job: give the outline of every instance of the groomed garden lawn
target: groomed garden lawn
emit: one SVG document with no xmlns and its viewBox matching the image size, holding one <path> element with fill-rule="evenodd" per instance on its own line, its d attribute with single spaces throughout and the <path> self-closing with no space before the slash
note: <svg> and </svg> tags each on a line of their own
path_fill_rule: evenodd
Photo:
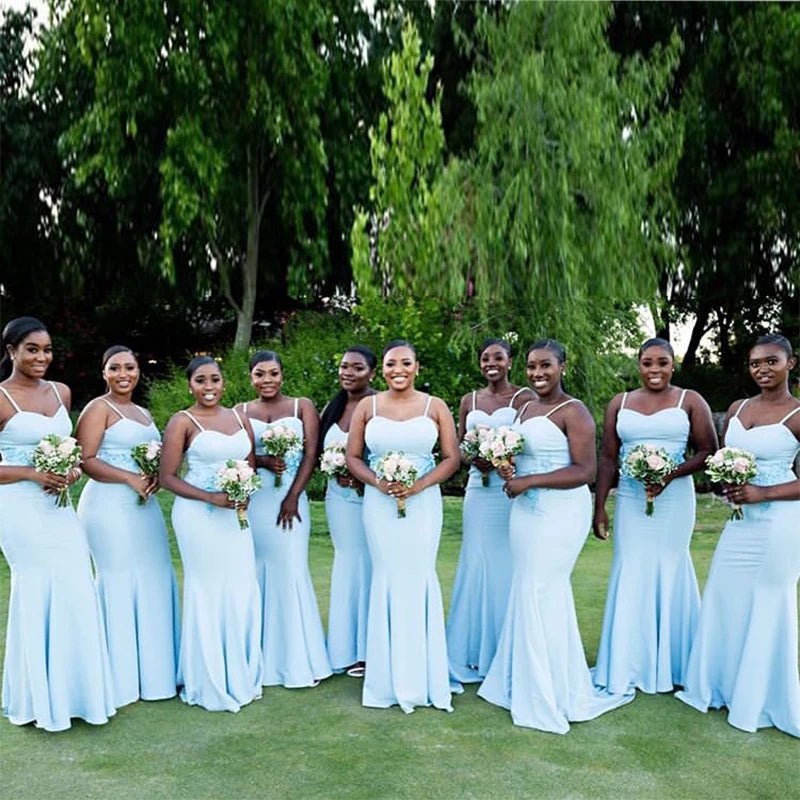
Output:
<svg viewBox="0 0 800 800">
<path fill-rule="evenodd" d="M 800 798 L 800 741 L 771 729 L 748 735 L 726 725 L 724 713 L 699 714 L 669 696 L 638 696 L 634 702 L 591 723 L 575 724 L 565 737 L 513 727 L 508 713 L 477 698 L 474 685 L 454 700 L 454 714 L 422 708 L 407 717 L 399 709 L 377 710 L 360 707 L 360 680 L 338 675 L 312 690 L 265 689 L 263 698 L 236 714 L 210 713 L 174 700 L 125 706 L 107 726 L 95 727 L 77 721 L 69 732 L 53 734 L 0 722 L 0 797 L 10 800 L 33 798 L 100 798 L 107 800 L 176 798 L 289 799 L 299 798 L 579 798 Z M 612 544 L 588 540 L 573 576 L 579 620 L 590 664 L 597 648 Z M 701 496 L 692 553 L 700 581 L 704 583 L 713 549 L 727 512 L 720 502 Z M 327 610 L 332 549 L 321 503 L 313 503 L 312 570 L 323 616 Z M 461 500 L 448 498 L 438 568 L 446 602 L 452 585 L 460 543 Z M 4 631 L 8 597 L 8 570 L 4 560 L 0 569 L 0 626 Z"/>
</svg>

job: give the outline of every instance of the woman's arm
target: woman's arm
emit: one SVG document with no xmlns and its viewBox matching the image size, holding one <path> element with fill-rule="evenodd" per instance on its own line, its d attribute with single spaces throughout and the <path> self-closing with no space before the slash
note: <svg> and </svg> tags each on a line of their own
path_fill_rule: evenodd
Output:
<svg viewBox="0 0 800 800">
<path fill-rule="evenodd" d="M 401 485 L 392 484 L 392 494 L 401 498 L 411 496 L 448 479 L 458 470 L 461 460 L 455 425 L 451 412 L 444 401 L 434 396 L 431 402 L 431 417 L 437 425 L 439 432 L 439 440 L 440 460 L 434 469 L 417 479 L 411 487 L 402 486 L 397 492 L 394 487 Z"/>
<path fill-rule="evenodd" d="M 185 415 L 178 413 L 171 418 L 166 427 L 163 438 L 159 478 L 161 486 L 176 495 L 188 499 L 204 501 L 222 508 L 235 508 L 235 503 L 227 498 L 227 494 L 223 492 L 210 492 L 194 486 L 179 477 L 178 473 L 182 462 L 184 453 L 190 442 L 189 438 L 191 422 Z"/>
<path fill-rule="evenodd" d="M 76 437 L 82 449 L 84 471 L 94 480 L 105 483 L 118 483 L 126 485 L 146 500 L 148 495 L 157 489 L 157 483 L 150 480 L 147 476 L 111 465 L 96 456 L 109 423 L 109 414 L 113 413 L 105 404 L 96 399 L 86 406 L 79 418 L 76 431 Z"/>
<path fill-rule="evenodd" d="M 285 529 L 291 529 L 294 517 L 301 521 L 298 507 L 300 496 L 308 483 L 316 465 L 319 430 L 319 418 L 312 402 L 307 398 L 301 398 L 299 402 L 299 414 L 303 427 L 303 456 L 297 472 L 287 494 L 281 504 L 276 523 L 281 525 Z"/>
<path fill-rule="evenodd" d="M 369 467 L 364 460 L 365 446 L 365 430 L 371 406 L 371 397 L 361 399 L 351 417 L 346 450 L 346 460 L 347 468 L 354 477 L 363 484 L 375 486 L 384 493 L 387 493 L 387 484 L 384 480 L 379 482 L 376 475 Z"/>
<path fill-rule="evenodd" d="M 617 419 L 623 395 L 619 394 L 612 399 L 608 406 L 604 417 L 603 430 L 595 490 L 595 506 L 593 522 L 593 532 L 597 538 L 605 540 L 609 535 L 609 521 L 605 507 L 607 498 L 617 473 L 620 442 L 616 430 Z"/>
</svg>

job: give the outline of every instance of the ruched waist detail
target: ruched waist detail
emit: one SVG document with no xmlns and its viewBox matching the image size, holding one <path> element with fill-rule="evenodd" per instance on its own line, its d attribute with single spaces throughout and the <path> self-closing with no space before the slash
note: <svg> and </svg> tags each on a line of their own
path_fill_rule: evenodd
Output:
<svg viewBox="0 0 800 800">
<path fill-rule="evenodd" d="M 30 447 L 15 446 L 7 446 L 2 449 L 2 463 L 11 466 L 31 466 L 31 455 L 33 451 Z"/>
</svg>

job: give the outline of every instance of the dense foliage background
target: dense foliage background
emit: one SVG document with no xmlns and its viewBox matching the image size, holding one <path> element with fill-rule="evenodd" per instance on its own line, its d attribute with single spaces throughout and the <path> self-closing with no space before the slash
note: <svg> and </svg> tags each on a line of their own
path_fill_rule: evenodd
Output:
<svg viewBox="0 0 800 800">
<path fill-rule="evenodd" d="M 774 3 L 436 3 L 378 0 L 368 12 L 358 0 L 262 2 L 51 0 L 48 13 L 0 11 L 0 323 L 27 312 L 43 317 L 55 335 L 58 362 L 53 373 L 72 384 L 79 402 L 100 390 L 97 361 L 105 346 L 122 340 L 140 352 L 149 378 L 170 377 L 170 366 L 201 350 L 225 357 L 232 400 L 245 395 L 244 355 L 228 353 L 268 339 L 286 355 L 289 390 L 322 403 L 334 390 L 336 356 L 353 339 L 379 347 L 389 338 L 405 335 L 419 345 L 428 387 L 452 404 L 477 382 L 474 347 L 485 336 L 511 333 L 522 346 L 541 334 L 562 338 L 570 353 L 570 385 L 598 414 L 610 395 L 637 380 L 629 349 L 642 335 L 636 309 L 649 308 L 659 334 L 670 337 L 679 322 L 693 325 L 678 381 L 701 389 L 718 410 L 750 389 L 743 358 L 753 336 L 769 328 L 800 339 L 800 198 L 800 6 Z M 186 399 L 163 388 L 150 399 L 165 414 Z M 716 357 L 700 341 L 710 333 Z"/>
</svg>

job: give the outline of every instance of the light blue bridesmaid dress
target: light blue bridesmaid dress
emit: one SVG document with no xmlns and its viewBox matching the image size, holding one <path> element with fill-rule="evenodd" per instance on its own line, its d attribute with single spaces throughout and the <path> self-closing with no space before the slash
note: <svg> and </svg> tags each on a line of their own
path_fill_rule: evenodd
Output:
<svg viewBox="0 0 800 800">
<path fill-rule="evenodd" d="M 178 614 L 177 586 L 171 561 L 166 525 L 155 497 L 140 506 L 137 494 L 124 484 L 89 480 L 81 494 L 77 513 L 86 530 L 93 562 L 105 627 L 114 684 L 115 704 L 119 707 L 140 699 L 155 700 L 173 697 L 176 693 Z M 115 467 L 139 474 L 139 469 L 131 455 L 132 447 L 161 437 L 152 420 L 146 425 L 125 417 L 113 403 L 101 398 L 120 418 L 104 432 L 97 458 Z"/>
<path fill-rule="evenodd" d="M 373 569 L 368 618 L 366 668 L 362 698 L 363 706 L 382 708 L 399 705 L 404 712 L 411 713 L 416 706 L 432 706 L 448 711 L 452 710 L 441 590 L 435 568 L 443 518 L 441 494 L 439 486 L 432 486 L 406 500 L 406 518 L 398 518 L 396 500 L 367 484 L 364 499 L 364 522 Z M 432 450 L 438 438 L 438 427 L 428 415 L 430 398 L 422 415 L 401 422 L 377 415 L 377 396 L 373 396 L 373 414 L 366 427 L 365 439 L 373 469 L 381 457 L 389 451 L 402 452 L 414 462 L 420 476 L 434 468 Z"/>
<path fill-rule="evenodd" d="M 800 573 L 800 500 L 744 504 L 744 519 L 727 522 L 715 551 L 704 593 L 700 619 L 691 652 L 683 690 L 675 696 L 704 713 L 710 708 L 728 707 L 728 723 L 749 733 L 770 725 L 800 738 L 800 677 L 798 673 L 798 635 L 797 590 Z M 765 487 L 797 480 L 792 467 L 800 445 L 786 423 L 800 408 L 788 413 L 780 422 L 745 429 L 738 418 L 744 402 L 728 425 L 725 444 L 752 452 L 756 456 L 758 473 L 751 483 Z"/>
<path fill-rule="evenodd" d="M 50 732 L 68 729 L 74 716 L 93 724 L 104 724 L 115 712 L 112 679 L 97 593 L 92 574 L 87 539 L 72 507 L 58 508 L 53 497 L 31 480 L 0 485 L 0 547 L 11 569 L 11 586 L 2 689 L 2 712 L 15 725 L 31 723 Z M 16 412 L 0 432 L 0 451 L 3 465 L 30 465 L 31 452 L 47 434 L 70 435 L 72 422 L 53 385 L 60 406 L 53 416 L 22 410 L 6 390 L 0 387 Z"/>
<path fill-rule="evenodd" d="M 481 471 L 471 466 L 463 506 L 463 537 L 446 630 L 451 676 L 462 683 L 479 682 L 484 678 L 495 653 L 507 605 L 511 579 L 511 556 L 508 537 L 511 502 L 502 490 L 504 482 L 495 469 L 488 474 L 489 486 L 483 486 Z M 488 413 L 476 407 L 477 392 L 472 392 L 472 408 L 466 416 L 466 430 L 470 431 L 479 426 L 494 428 L 512 425 L 517 414 L 512 402 L 525 389 L 519 389 L 507 406 Z"/>
<path fill-rule="evenodd" d="M 690 647 L 699 616 L 700 596 L 689 547 L 695 520 L 695 495 L 692 477 L 686 476 L 673 480 L 655 500 L 653 516 L 646 516 L 646 496 L 643 484 L 625 474 L 625 457 L 635 445 L 649 444 L 661 447 L 678 463 L 683 461 L 690 430 L 690 421 L 683 407 L 685 389 L 676 406 L 647 415 L 625 407 L 627 392 L 623 397 L 617 419 L 617 433 L 622 444 L 620 455 L 620 474 L 614 517 L 614 550 L 597 661 L 593 673 L 595 684 L 617 694 L 633 687 L 646 693 L 671 692 L 675 685 L 683 685 Z"/>
<path fill-rule="evenodd" d="M 327 645 L 330 662 L 334 671 L 341 671 L 353 664 L 366 659 L 366 639 L 370 584 L 372 570 L 363 521 L 363 499 L 354 489 L 341 486 L 332 478 L 328 483 L 325 499 L 327 521 L 334 547 L 334 555 L 331 579 Z M 324 447 L 336 442 L 346 443 L 347 435 L 335 422 L 325 433 Z"/>
<path fill-rule="evenodd" d="M 288 493 L 303 458 L 301 453 L 286 458 L 287 468 L 283 474 L 282 487 L 274 487 L 275 474 L 265 469 L 259 469 L 263 486 L 251 499 L 249 514 L 253 532 L 258 580 L 262 595 L 262 618 L 263 686 L 281 685 L 288 688 L 310 687 L 332 674 L 317 602 L 309 570 L 308 557 L 310 530 L 310 507 L 305 491 L 300 496 L 298 507 L 301 521 L 295 518 L 291 529 L 284 529 L 276 522 L 282 502 Z M 303 442 L 304 433 L 296 398 L 293 416 L 274 421 L 292 428 Z M 251 417 L 258 455 L 265 455 L 261 436 L 270 424 Z"/>
<path fill-rule="evenodd" d="M 235 511 L 198 500 L 176 497 L 172 511 L 172 520 L 183 563 L 183 613 L 178 667 L 182 701 L 213 711 L 235 711 L 261 696 L 261 630 L 260 597 L 256 576 L 252 537 L 249 529 L 241 529 Z M 233 435 L 205 429 L 190 412 L 182 411 L 200 429 L 185 452 L 188 469 L 184 479 L 193 486 L 216 492 L 216 475 L 229 459 L 246 460 L 250 451 L 250 439 L 243 427 Z"/>
<path fill-rule="evenodd" d="M 596 689 L 592 683 L 580 637 L 570 580 L 570 576 L 588 534 L 591 518 L 591 499 L 588 487 L 584 485 L 570 489 L 532 489 L 513 499 L 510 523 L 510 543 L 513 568 L 509 602 L 496 653 L 478 695 L 491 703 L 510 710 L 513 724 L 561 734 L 569 731 L 569 722 L 592 719 L 633 699 L 634 693 L 611 695 Z M 569 466 L 571 461 L 567 436 L 548 418 L 571 399 L 552 409 L 546 416 L 533 417 L 514 425 L 524 437 L 524 452 L 515 459 L 518 476 L 547 473 Z"/>
</svg>

